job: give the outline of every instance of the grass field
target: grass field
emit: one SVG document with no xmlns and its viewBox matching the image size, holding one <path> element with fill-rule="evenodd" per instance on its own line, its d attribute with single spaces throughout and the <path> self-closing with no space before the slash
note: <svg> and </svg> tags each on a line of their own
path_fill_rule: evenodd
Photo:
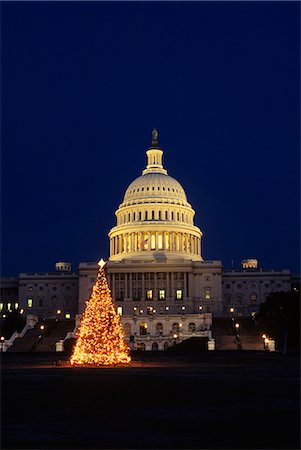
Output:
<svg viewBox="0 0 301 450">
<path fill-rule="evenodd" d="M 132 363 L 128 367 L 105 368 L 82 368 L 70 367 L 65 363 L 53 364 L 63 355 L 55 354 L 2 354 L 2 449 L 104 449 L 108 448 L 125 449 L 274 449 L 299 449 L 299 358 L 295 355 L 266 354 L 262 352 L 228 352 L 169 354 L 163 352 L 135 355 Z"/>
</svg>

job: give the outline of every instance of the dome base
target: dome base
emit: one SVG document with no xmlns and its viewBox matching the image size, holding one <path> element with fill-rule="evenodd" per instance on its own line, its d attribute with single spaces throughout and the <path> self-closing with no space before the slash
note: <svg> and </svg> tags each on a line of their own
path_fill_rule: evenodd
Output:
<svg viewBox="0 0 301 450">
<path fill-rule="evenodd" d="M 177 260 L 181 259 L 182 260 L 197 261 L 202 262 L 203 258 L 198 255 L 181 252 L 176 252 L 154 251 L 144 251 L 140 252 L 136 252 L 135 254 L 131 253 L 124 253 L 110 256 L 109 261 L 124 261 L 124 260 L 136 262 L 141 261 L 160 261 L 164 262 L 170 260 Z"/>
</svg>

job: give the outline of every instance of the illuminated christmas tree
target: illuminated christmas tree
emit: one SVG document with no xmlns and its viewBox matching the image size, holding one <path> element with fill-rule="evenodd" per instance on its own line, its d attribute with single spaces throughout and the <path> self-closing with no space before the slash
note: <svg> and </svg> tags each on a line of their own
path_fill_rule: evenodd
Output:
<svg viewBox="0 0 301 450">
<path fill-rule="evenodd" d="M 82 316 L 79 334 L 73 354 L 70 361 L 74 365 L 110 365 L 120 363 L 129 363 L 131 359 L 129 355 L 129 348 L 124 339 L 124 335 L 119 315 L 115 311 L 103 267 L 105 264 L 102 259 L 99 263 L 99 269 L 96 282 L 93 287 L 91 297 L 86 303 L 86 308 Z"/>
</svg>

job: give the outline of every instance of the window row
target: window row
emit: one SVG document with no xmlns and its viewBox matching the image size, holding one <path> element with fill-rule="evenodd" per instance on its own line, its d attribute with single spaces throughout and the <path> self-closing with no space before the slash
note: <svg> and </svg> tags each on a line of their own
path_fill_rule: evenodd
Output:
<svg viewBox="0 0 301 450">
<path fill-rule="evenodd" d="M 162 186 L 145 186 L 147 187 L 143 187 L 135 189 L 131 189 L 129 192 L 129 194 L 131 194 L 141 192 L 158 191 L 162 190 L 163 191 L 179 193 L 181 193 L 180 189 L 168 187 Z"/>
<path fill-rule="evenodd" d="M 145 291 L 145 295 L 144 296 L 145 300 L 154 300 L 155 298 L 155 291 L 152 289 L 150 289 Z M 157 292 L 157 299 L 160 300 L 165 300 L 166 298 L 166 290 L 164 289 L 159 289 Z M 133 301 L 141 300 L 142 296 L 142 291 L 133 289 Z M 175 290 L 175 299 L 178 300 L 182 300 L 183 298 L 183 290 L 179 289 Z M 116 293 L 116 300 L 119 301 L 124 299 L 125 295 L 124 291 L 120 290 L 119 289 Z"/>
<path fill-rule="evenodd" d="M 156 276 L 157 281 L 158 280 L 166 280 L 169 273 L 165 272 L 147 272 L 143 273 L 131 273 L 127 274 L 123 273 L 115 273 L 114 275 L 116 282 L 117 281 L 125 281 L 126 276 L 129 281 L 130 277 L 133 281 L 141 280 L 143 279 L 147 281 L 148 280 L 154 280 Z M 183 280 L 184 278 L 184 272 L 172 272 L 171 275 L 172 275 L 174 280 Z M 91 283 L 95 281 L 94 277 L 91 281 Z M 114 274 L 110 274 L 111 278 Z"/>
<path fill-rule="evenodd" d="M 191 215 L 189 214 L 178 212 L 166 210 L 165 211 L 159 210 L 144 210 L 146 211 L 131 212 L 118 215 L 117 225 L 121 225 L 129 222 L 158 220 L 161 221 L 180 221 L 191 225 L 193 220 Z"/>
<path fill-rule="evenodd" d="M 196 331 L 196 325 L 194 322 L 190 322 L 187 326 L 187 330 L 182 327 L 182 323 L 174 322 L 171 328 L 164 330 L 164 325 L 161 323 L 157 323 L 155 329 L 155 335 L 158 336 L 164 335 L 164 331 L 167 334 L 172 334 L 173 336 L 177 335 L 178 336 L 180 332 L 180 331 L 185 332 L 192 333 Z M 142 336 L 146 336 L 148 332 L 148 324 L 147 322 L 143 322 L 139 324 L 139 334 Z M 124 334 L 128 337 L 132 335 L 132 328 L 130 323 L 125 323 L 123 326 Z"/>
</svg>

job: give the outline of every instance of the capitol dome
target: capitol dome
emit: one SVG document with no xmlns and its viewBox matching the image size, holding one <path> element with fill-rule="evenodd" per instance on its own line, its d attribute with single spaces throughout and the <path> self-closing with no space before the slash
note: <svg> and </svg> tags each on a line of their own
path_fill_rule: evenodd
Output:
<svg viewBox="0 0 301 450">
<path fill-rule="evenodd" d="M 148 163 L 142 174 L 131 183 L 127 189 L 122 202 L 116 212 L 117 224 L 109 233 L 110 243 L 110 261 L 116 261 L 126 259 L 173 258 L 181 258 L 201 261 L 201 238 L 202 234 L 199 228 L 195 226 L 193 220 L 195 213 L 192 207 L 187 201 L 186 193 L 180 183 L 168 174 L 162 163 L 163 150 L 158 145 L 158 133 L 155 128 L 152 133 L 152 146 L 146 151 Z"/>
</svg>

